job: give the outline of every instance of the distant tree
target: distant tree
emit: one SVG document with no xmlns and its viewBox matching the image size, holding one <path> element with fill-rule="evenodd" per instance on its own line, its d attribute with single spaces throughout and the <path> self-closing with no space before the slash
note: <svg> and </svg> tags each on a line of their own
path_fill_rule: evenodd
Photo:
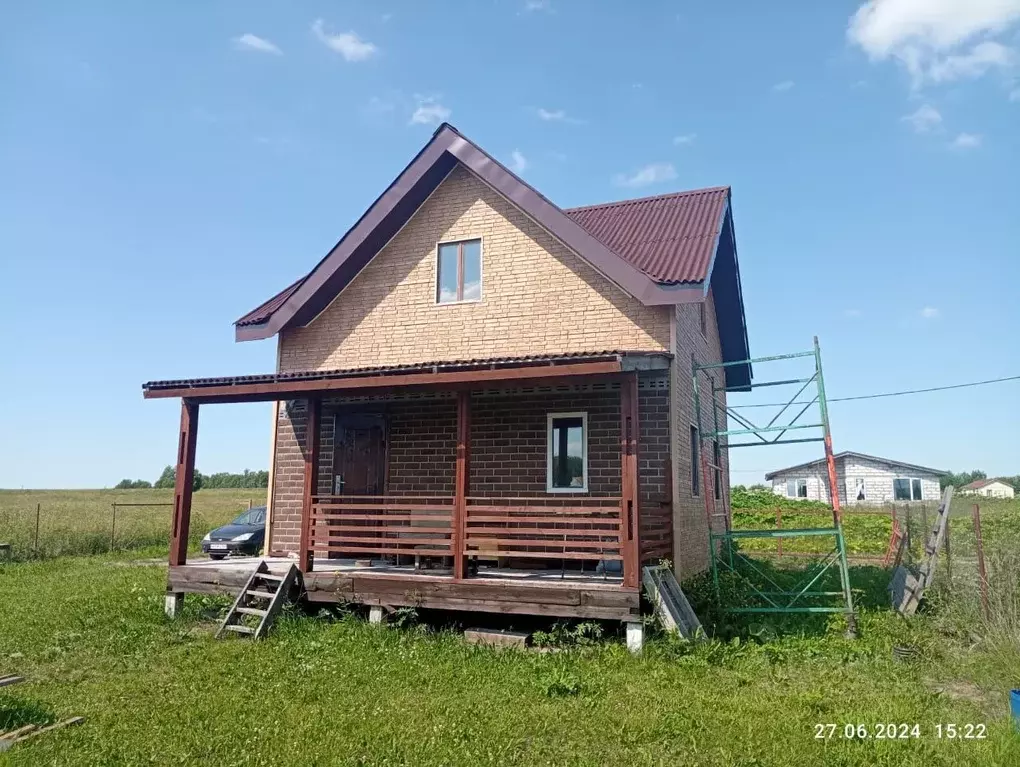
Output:
<svg viewBox="0 0 1020 767">
<path fill-rule="evenodd" d="M 145 480 L 138 480 L 122 479 L 115 487 L 115 489 L 143 489 L 152 487 L 151 483 Z"/>
<path fill-rule="evenodd" d="M 731 493 L 734 492 L 747 493 L 747 488 L 744 484 L 740 484 L 731 486 Z"/>
<path fill-rule="evenodd" d="M 202 487 L 207 488 L 263 488 L 268 487 L 268 471 L 263 470 L 257 471 L 245 470 L 241 473 L 220 472 L 205 476 Z"/>
<path fill-rule="evenodd" d="M 748 491 L 763 491 L 772 492 L 772 488 L 764 484 L 760 483 L 756 483 L 747 487 Z"/>
<path fill-rule="evenodd" d="M 176 479 L 174 466 L 167 465 L 160 476 L 155 483 L 153 487 L 163 489 L 175 487 Z"/>
<path fill-rule="evenodd" d="M 176 472 L 174 466 L 166 466 L 162 473 L 155 483 L 154 487 L 163 489 L 170 488 L 174 488 L 176 483 Z M 205 476 L 195 469 L 192 485 L 193 492 L 199 490 L 204 486 Z"/>
<path fill-rule="evenodd" d="M 940 477 L 940 488 L 943 490 L 951 484 L 958 489 L 974 481 L 987 478 L 987 474 L 983 471 L 979 470 L 973 470 L 968 472 L 966 471 L 958 473 L 950 472 Z"/>
</svg>

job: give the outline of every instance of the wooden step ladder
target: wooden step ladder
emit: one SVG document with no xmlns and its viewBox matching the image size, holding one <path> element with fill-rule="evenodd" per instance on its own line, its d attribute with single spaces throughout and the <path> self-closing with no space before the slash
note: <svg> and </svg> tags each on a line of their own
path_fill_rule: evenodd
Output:
<svg viewBox="0 0 1020 767">
<path fill-rule="evenodd" d="M 264 559 L 255 569 L 239 592 L 216 634 L 217 639 L 227 636 L 229 632 L 259 640 L 265 636 L 285 602 L 289 600 L 291 591 L 297 581 L 299 574 L 296 564 L 292 564 L 284 575 L 273 574 Z M 253 626 L 254 621 L 244 622 L 247 615 L 258 619 L 257 625 Z"/>
</svg>

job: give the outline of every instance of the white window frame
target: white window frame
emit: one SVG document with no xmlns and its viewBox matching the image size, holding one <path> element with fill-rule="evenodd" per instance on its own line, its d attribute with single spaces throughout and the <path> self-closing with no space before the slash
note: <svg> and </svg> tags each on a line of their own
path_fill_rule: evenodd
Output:
<svg viewBox="0 0 1020 767">
<path fill-rule="evenodd" d="M 588 492 L 589 477 L 588 472 L 588 431 L 587 412 L 558 412 L 547 414 L 547 482 L 546 491 L 550 493 L 583 493 Z M 553 487 L 553 420 L 561 418 L 580 418 L 582 422 L 582 453 L 583 483 L 581 487 Z"/>
<path fill-rule="evenodd" d="M 786 498 L 799 499 L 801 498 L 806 499 L 808 498 L 807 491 L 807 478 L 791 478 L 786 480 Z M 805 488 L 805 496 L 800 496 L 798 492 L 801 483 L 803 483 Z M 790 483 L 793 483 L 794 487 L 794 494 L 790 495 L 789 491 Z"/>
<path fill-rule="evenodd" d="M 482 236 L 468 237 L 437 242 L 434 253 L 435 275 L 433 295 L 434 304 L 438 307 L 457 306 L 467 304 L 473 304 L 482 302 L 484 295 L 484 244 Z M 440 290 L 440 248 L 445 245 L 455 245 L 475 241 L 479 242 L 479 297 L 475 299 L 466 299 L 443 302 L 439 300 Z"/>
<path fill-rule="evenodd" d="M 894 502 L 912 502 L 924 500 L 924 485 L 923 481 L 920 477 L 896 476 L 893 479 L 893 492 L 892 497 Z M 895 484 L 897 480 L 907 480 L 910 498 L 906 499 L 896 499 L 895 490 Z M 920 498 L 913 498 L 913 483 L 918 481 L 920 490 Z"/>
</svg>

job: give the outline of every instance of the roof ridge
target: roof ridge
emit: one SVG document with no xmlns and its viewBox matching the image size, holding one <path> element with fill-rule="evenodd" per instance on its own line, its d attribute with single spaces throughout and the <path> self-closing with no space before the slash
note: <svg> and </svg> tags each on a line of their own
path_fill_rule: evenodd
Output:
<svg viewBox="0 0 1020 767">
<path fill-rule="evenodd" d="M 623 205 L 642 203 L 662 199 L 713 192 L 729 191 L 731 187 L 727 185 L 722 186 L 708 187 L 688 190 L 684 190 L 637 198 L 631 198 L 579 206 L 568 208 L 561 208 L 565 212 L 571 212 Z"/>
</svg>

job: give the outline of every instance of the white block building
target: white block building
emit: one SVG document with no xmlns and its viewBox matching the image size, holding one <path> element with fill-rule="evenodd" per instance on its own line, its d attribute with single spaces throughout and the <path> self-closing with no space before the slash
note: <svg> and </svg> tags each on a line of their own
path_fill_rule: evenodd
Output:
<svg viewBox="0 0 1020 767">
<path fill-rule="evenodd" d="M 837 485 L 841 504 L 880 504 L 898 501 L 938 501 L 941 497 L 939 476 L 948 472 L 917 465 L 849 451 L 835 454 Z M 826 461 L 822 459 L 785 468 L 766 474 L 766 480 L 772 483 L 773 492 L 784 497 L 829 502 L 830 498 Z"/>
<path fill-rule="evenodd" d="M 1004 481 L 992 478 L 974 481 L 962 487 L 961 492 L 967 494 L 972 494 L 981 495 L 986 497 L 1007 498 L 1013 498 L 1015 494 L 1013 487 Z"/>
</svg>

